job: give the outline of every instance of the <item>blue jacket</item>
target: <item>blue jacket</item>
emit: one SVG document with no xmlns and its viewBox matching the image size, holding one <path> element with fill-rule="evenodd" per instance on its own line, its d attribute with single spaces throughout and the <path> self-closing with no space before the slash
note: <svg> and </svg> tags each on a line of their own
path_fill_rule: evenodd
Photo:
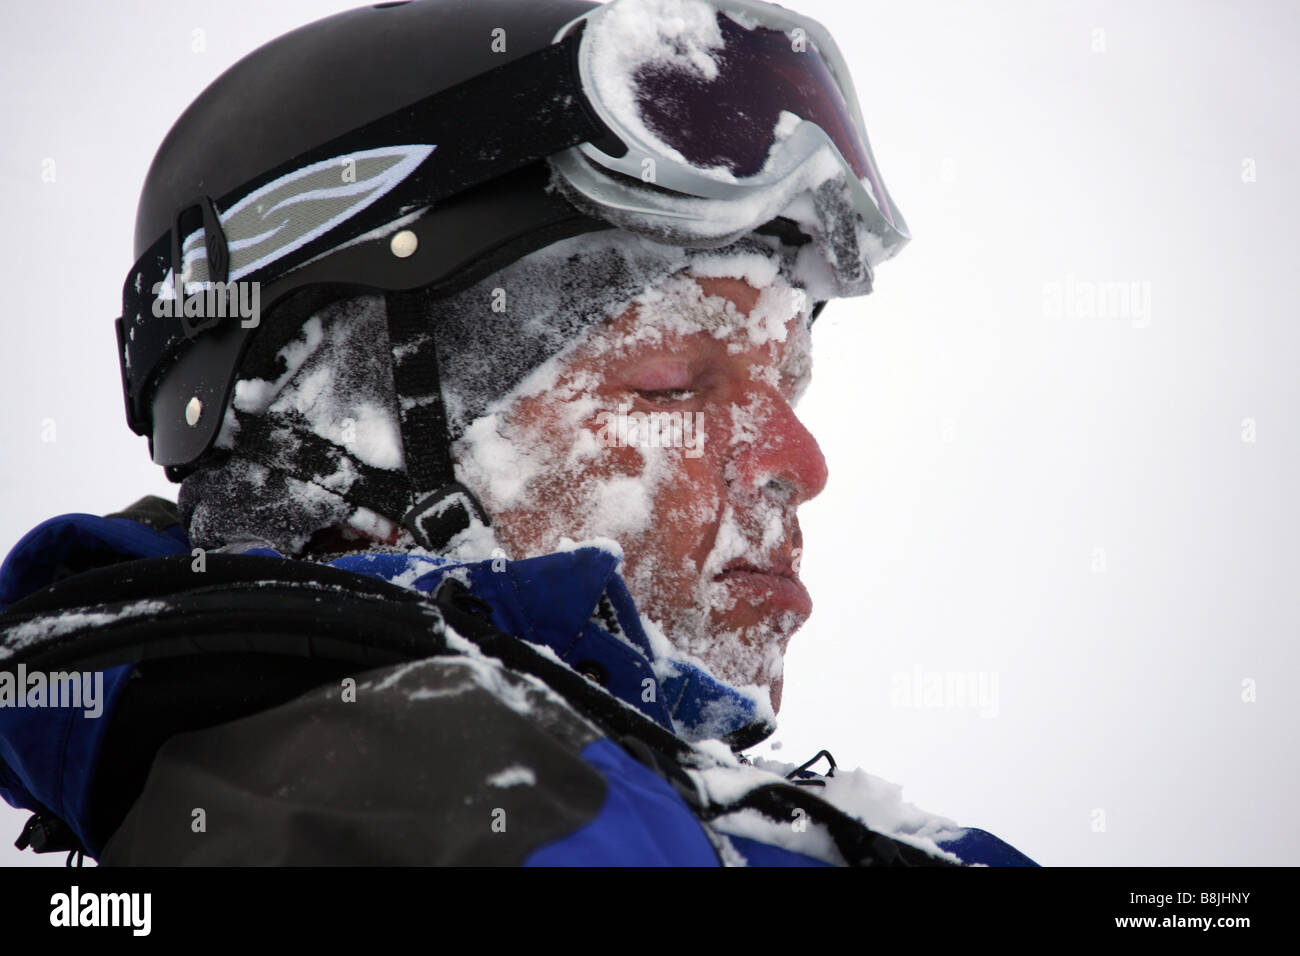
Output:
<svg viewBox="0 0 1300 956">
<path fill-rule="evenodd" d="M 576 670 L 600 672 L 605 690 L 663 728 L 687 740 L 716 739 L 763 721 L 754 701 L 686 662 L 657 659 L 618 569 L 619 557 L 597 548 L 585 547 L 533 559 L 460 565 L 421 555 L 370 553 L 348 555 L 329 562 L 339 569 L 390 581 L 431 595 L 448 575 L 456 577 L 491 608 L 492 624 L 508 634 L 542 648 Z M 721 862 L 757 865 L 825 865 L 835 859 L 810 835 L 806 852 L 796 837 L 756 825 L 752 814 L 738 812 L 702 822 L 685 792 L 605 736 L 579 734 L 573 747 L 598 788 L 589 809 L 543 828 L 516 858 L 526 864 L 716 865 Z M 87 720 L 77 708 L 0 706 L 0 795 L 14 806 L 52 815 L 64 821 L 92 855 L 99 857 L 112 835 L 95 832 L 92 820 L 93 784 L 113 712 L 135 668 L 126 664 L 103 672 L 102 717 Z M 0 610 L 50 583 L 62 568 L 190 553 L 190 545 L 179 523 L 160 532 L 130 519 L 69 513 L 43 522 L 21 539 L 0 567 Z M 1031 860 L 997 838 L 979 829 L 940 827 L 924 832 L 891 836 L 967 864 L 1033 865 Z M 743 760 L 693 775 L 702 791 L 721 773 L 757 779 L 766 772 Z M 511 766 L 513 776 L 496 774 L 494 786 L 533 781 L 533 770 Z M 147 789 L 137 808 L 140 818 L 157 819 L 160 813 Z M 115 839 L 119 845 L 141 824 L 130 816 Z M 387 683 L 413 679 L 409 672 L 394 670 Z M 264 548 L 244 553 L 288 560 Z M 267 767 L 282 765 L 284 754 L 270 754 Z M 243 862 L 198 856 L 188 862 Z M 417 689 L 409 699 L 440 697 Z M 10 649 L 22 640 L 11 633 L 5 641 Z M 12 651 L 0 646 L 0 664 Z M 123 852 L 122 862 L 142 861 Z M 498 698 L 518 693 L 497 689 Z"/>
</svg>

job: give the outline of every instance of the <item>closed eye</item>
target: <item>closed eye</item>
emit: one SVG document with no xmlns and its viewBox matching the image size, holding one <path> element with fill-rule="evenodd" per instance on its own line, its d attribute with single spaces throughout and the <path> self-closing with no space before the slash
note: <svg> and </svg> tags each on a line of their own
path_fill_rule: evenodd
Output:
<svg viewBox="0 0 1300 956">
<path fill-rule="evenodd" d="M 653 401 L 668 402 L 688 400 L 698 394 L 694 389 L 660 389 L 656 390 L 634 389 L 637 394 L 643 398 Z"/>
</svg>

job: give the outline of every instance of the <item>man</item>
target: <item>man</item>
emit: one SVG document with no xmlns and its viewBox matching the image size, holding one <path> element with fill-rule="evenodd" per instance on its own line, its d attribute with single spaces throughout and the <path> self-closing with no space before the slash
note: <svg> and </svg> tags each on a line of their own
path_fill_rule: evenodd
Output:
<svg viewBox="0 0 1300 956">
<path fill-rule="evenodd" d="M 826 463 L 792 410 L 810 375 L 810 324 L 829 298 L 870 292 L 873 268 L 906 242 L 906 227 L 880 181 L 842 60 L 818 24 L 766 4 L 657 0 L 433 2 L 362 8 L 309 25 L 255 52 L 212 84 L 168 134 L 145 184 L 118 334 L 128 421 L 181 488 L 178 505 L 148 498 L 118 517 L 61 516 L 30 532 L 0 568 L 6 672 L 103 676 L 100 716 L 26 696 L 24 708 L 0 711 L 0 790 L 35 813 L 19 844 L 92 853 L 102 863 L 917 864 L 1030 862 L 998 839 L 908 807 L 866 774 L 746 760 L 742 752 L 773 732 L 786 645 L 812 609 L 799 577 L 798 505 L 822 490 Z M 330 108 L 321 110 L 321 78 L 347 74 Z"/>
</svg>

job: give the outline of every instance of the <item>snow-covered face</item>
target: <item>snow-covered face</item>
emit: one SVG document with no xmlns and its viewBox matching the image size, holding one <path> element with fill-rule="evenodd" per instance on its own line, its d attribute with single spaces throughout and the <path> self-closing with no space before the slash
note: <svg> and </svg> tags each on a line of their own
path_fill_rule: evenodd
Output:
<svg viewBox="0 0 1300 956">
<path fill-rule="evenodd" d="M 811 613 L 811 599 L 798 578 L 801 543 L 796 507 L 822 490 L 827 469 L 818 445 L 791 409 L 810 376 L 806 297 L 776 276 L 765 277 L 760 290 L 743 277 L 682 274 L 661 284 L 533 376 L 505 408 L 472 424 L 459 451 L 462 479 L 481 496 L 501 544 L 514 559 L 550 553 L 566 539 L 612 538 L 624 549 L 623 574 L 644 618 L 661 630 L 682 657 L 695 658 L 731 685 L 769 688 L 774 711 L 780 705 L 783 657 L 790 638 Z"/>
</svg>

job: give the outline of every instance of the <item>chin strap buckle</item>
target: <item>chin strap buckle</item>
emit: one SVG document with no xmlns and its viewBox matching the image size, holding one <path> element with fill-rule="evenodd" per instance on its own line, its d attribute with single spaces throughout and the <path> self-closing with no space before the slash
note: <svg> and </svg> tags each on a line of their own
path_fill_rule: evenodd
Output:
<svg viewBox="0 0 1300 956">
<path fill-rule="evenodd" d="M 456 536 L 476 525 L 486 528 L 490 523 L 482 506 L 469 490 L 457 482 L 452 482 L 432 492 L 419 497 L 415 504 L 401 519 L 401 525 L 411 533 L 420 547 L 435 553 L 441 553 Z"/>
</svg>

